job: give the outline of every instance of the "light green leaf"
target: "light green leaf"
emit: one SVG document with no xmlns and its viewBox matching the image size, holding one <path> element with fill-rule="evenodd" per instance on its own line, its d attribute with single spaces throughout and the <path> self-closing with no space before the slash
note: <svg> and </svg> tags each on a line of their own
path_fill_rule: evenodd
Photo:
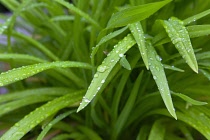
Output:
<svg viewBox="0 0 210 140">
<path fill-rule="evenodd" d="M 205 36 L 210 34 L 210 25 L 192 25 L 194 26 L 189 26 L 188 25 L 187 30 L 189 33 L 190 38 L 200 37 L 201 36 Z"/>
<path fill-rule="evenodd" d="M 17 16 L 21 13 L 22 9 L 28 6 L 29 3 L 31 3 L 31 0 L 26 0 L 22 2 L 14 12 L 12 16 L 7 19 L 4 23 L 0 25 L 0 34 L 2 34 L 8 27 L 13 25 Z M 4 2 L 5 1 L 1 1 L 4 3 L 8 3 L 6 1 Z"/>
<path fill-rule="evenodd" d="M 101 28 L 99 24 L 87 14 L 85 13 L 81 10 L 76 7 L 72 4 L 70 4 L 70 3 L 63 0 L 55 0 L 56 2 L 66 7 L 73 12 L 79 15 L 84 18 L 89 22 L 95 26 L 100 29 Z"/>
<path fill-rule="evenodd" d="M 73 92 L 73 90 L 68 88 L 55 87 L 51 87 L 49 88 L 40 88 L 25 90 L 21 91 L 13 92 L 9 94 L 5 94 L 1 95 L 0 101 L 0 105 L 2 103 L 10 102 L 9 101 L 21 99 L 26 97 L 31 96 L 37 95 L 37 96 L 41 95 L 46 96 L 59 96 L 64 95 L 68 93 Z"/>
<path fill-rule="evenodd" d="M 124 67 L 125 69 L 130 70 L 131 70 L 131 67 L 128 61 L 125 56 L 125 54 L 120 60 L 120 65 Z"/>
<path fill-rule="evenodd" d="M 104 43 L 105 43 L 111 39 L 112 39 L 125 31 L 128 27 L 127 26 L 125 27 L 110 33 L 102 38 L 96 46 L 92 48 L 91 57 L 91 61 L 93 65 L 95 60 L 94 57 L 95 59 L 95 54 L 96 54 L 101 44 L 102 45 Z"/>
<path fill-rule="evenodd" d="M 136 41 L 140 52 L 145 65 L 147 69 L 149 69 L 148 60 L 147 52 L 146 50 L 145 39 L 143 30 L 141 25 L 140 22 L 135 22 L 137 23 L 133 23 L 129 25 L 129 29 L 130 29 L 132 34 L 134 37 Z"/>
<path fill-rule="evenodd" d="M 65 118 L 69 115 L 77 111 L 75 110 L 71 110 L 69 111 L 64 113 L 58 116 L 49 123 L 47 125 L 39 135 L 37 138 L 37 140 L 43 140 L 45 135 L 47 134 L 47 133 L 53 126 L 54 125 L 58 122 Z"/>
<path fill-rule="evenodd" d="M 118 12 L 113 15 L 112 16 L 108 23 L 107 28 L 111 28 L 124 26 L 129 24 L 132 23 L 143 20 L 147 18 L 153 14 L 161 8 L 170 2 L 172 1 L 170 0 L 166 0 L 164 1 L 151 3 L 137 6 L 135 6 L 122 10 Z"/>
<path fill-rule="evenodd" d="M 21 61 L 30 63 L 37 62 L 47 62 L 45 60 L 32 56 L 25 54 L 18 54 L 12 53 L 8 53 L 6 54 L 0 54 L 0 60 L 15 60 L 17 63 L 17 61 Z"/>
<path fill-rule="evenodd" d="M 173 104 L 171 97 L 170 91 L 168 85 L 168 84 L 164 70 L 163 66 L 162 66 L 160 57 L 157 54 L 154 48 L 148 40 L 147 45 L 148 54 L 149 62 L 149 67 L 155 81 L 158 87 L 159 91 L 166 106 L 171 115 L 176 119 L 178 119 L 177 118 Z"/>
<path fill-rule="evenodd" d="M 193 105 L 204 105 L 209 104 L 207 102 L 203 102 L 195 100 L 185 95 L 180 93 L 177 93 L 171 92 L 174 93 L 173 95 L 177 96 L 189 103 Z"/>
<path fill-rule="evenodd" d="M 163 65 L 165 69 L 175 70 L 174 71 L 184 72 L 184 70 L 177 68 L 177 67 L 164 64 Z"/>
<path fill-rule="evenodd" d="M 183 24 L 183 22 L 178 19 L 174 17 L 173 17 L 166 21 L 166 20 L 162 22 L 162 23 L 172 42 L 175 46 L 179 52 L 185 60 L 188 65 L 197 73 L 198 73 L 198 67 L 197 62 L 192 45 L 190 40 L 189 35 L 186 29 Z"/>
<path fill-rule="evenodd" d="M 187 18 L 188 19 L 183 20 L 183 24 L 186 25 L 190 24 L 191 23 L 196 21 L 197 20 L 210 14 L 210 9 L 209 9 L 205 11 L 200 13 Z"/>
<path fill-rule="evenodd" d="M 20 68 L 15 68 L 6 72 L 1 73 L 0 76 L 0 86 L 2 86 L 13 83 L 17 81 L 19 81 L 34 75 L 45 70 L 59 67 L 60 68 L 75 67 L 88 69 L 92 69 L 92 65 L 91 67 L 89 64 L 77 62 L 65 61 L 55 61 L 57 62 L 52 62 L 40 63 L 26 66 L 18 67 Z"/>
<path fill-rule="evenodd" d="M 44 120 L 61 109 L 73 104 L 81 100 L 82 96 L 82 95 L 84 91 L 78 91 L 80 92 L 71 93 L 55 99 L 47 103 L 33 111 L 18 122 L 7 131 L 0 139 L 1 140 L 18 140 L 20 139 L 27 133 Z"/>
<path fill-rule="evenodd" d="M 77 112 L 81 110 L 91 102 L 91 101 L 98 92 L 103 84 L 105 83 L 106 79 L 111 71 L 119 60 L 120 60 L 121 56 L 122 58 L 126 52 L 136 43 L 132 36 L 129 33 L 125 38 L 116 45 L 115 45 L 113 50 L 109 53 L 100 66 L 98 66 L 97 71 L 95 74 L 93 79 L 87 91 L 85 96 L 84 96 L 82 101 L 77 111 Z"/>
</svg>

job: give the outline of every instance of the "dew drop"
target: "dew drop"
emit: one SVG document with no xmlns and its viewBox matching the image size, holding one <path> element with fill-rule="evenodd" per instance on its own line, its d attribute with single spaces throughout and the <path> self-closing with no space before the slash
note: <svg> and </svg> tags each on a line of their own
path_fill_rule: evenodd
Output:
<svg viewBox="0 0 210 140">
<path fill-rule="evenodd" d="M 158 78 L 155 76 L 153 76 L 153 79 L 156 80 Z"/>
<path fill-rule="evenodd" d="M 100 72 L 105 72 L 107 68 L 107 66 L 98 66 L 97 71 Z"/>
<path fill-rule="evenodd" d="M 157 71 L 160 71 L 160 68 L 157 66 L 155 67 Z"/>
<path fill-rule="evenodd" d="M 112 59 L 111 62 L 114 62 L 114 59 Z"/>
<path fill-rule="evenodd" d="M 86 98 L 85 97 L 84 102 L 89 103 L 90 101 L 90 100 Z"/>
<path fill-rule="evenodd" d="M 100 90 L 100 87 L 98 87 L 97 90 Z"/>
<path fill-rule="evenodd" d="M 98 76 L 98 74 L 96 74 L 95 73 L 94 78 L 97 78 Z"/>
<path fill-rule="evenodd" d="M 101 82 L 102 84 L 106 82 L 105 81 L 104 78 Z"/>
<path fill-rule="evenodd" d="M 123 57 L 124 55 L 123 54 L 119 54 L 119 57 Z"/>
</svg>

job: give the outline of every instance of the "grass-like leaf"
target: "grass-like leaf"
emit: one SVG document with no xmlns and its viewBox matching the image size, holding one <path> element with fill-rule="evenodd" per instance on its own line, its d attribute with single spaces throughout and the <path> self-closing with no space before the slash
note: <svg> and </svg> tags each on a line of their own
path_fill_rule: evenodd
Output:
<svg viewBox="0 0 210 140">
<path fill-rule="evenodd" d="M 117 122 L 116 120 L 116 125 L 114 127 L 113 132 L 114 136 L 113 134 L 113 139 L 117 139 L 116 138 L 122 130 L 125 125 L 130 114 L 130 112 L 133 107 L 135 103 L 135 99 L 136 100 L 139 89 L 139 87 L 142 81 L 143 71 L 139 74 L 139 75 L 136 81 L 135 82 L 134 86 L 126 103 L 122 111 L 119 116 Z"/>
<path fill-rule="evenodd" d="M 134 37 L 136 41 L 140 52 L 145 65 L 147 69 L 149 69 L 148 58 L 146 49 L 145 40 L 144 33 L 141 25 L 140 22 L 135 22 L 137 23 L 133 23 L 129 25 L 129 29 L 130 29 L 132 34 Z"/>
<path fill-rule="evenodd" d="M 62 68 L 73 67 L 84 68 L 88 69 L 92 69 L 92 65 L 91 67 L 89 64 L 77 62 L 63 61 L 59 61 L 55 62 L 51 62 L 41 63 L 25 66 L 23 66 L 19 68 L 15 68 L 6 72 L 1 73 L 0 76 L 0 86 L 2 86 L 13 83 L 17 81 L 19 81 L 29 77 L 45 70 L 53 68 L 57 68 L 62 67 Z"/>
<path fill-rule="evenodd" d="M 16 109 L 29 105 L 37 103 L 44 102 L 54 99 L 55 97 L 43 95 L 33 95 L 29 97 L 25 97 L 21 99 L 17 100 L 7 103 L 6 103 L 2 105 L 0 105 L 0 116 L 1 116 Z"/>
<path fill-rule="evenodd" d="M 183 20 L 183 24 L 186 25 L 190 24 L 190 23 L 194 22 L 199 19 L 204 17 L 210 14 L 210 9 L 209 9 L 205 11 L 200 13 L 187 18 L 188 19 Z"/>
<path fill-rule="evenodd" d="M 195 100 L 183 94 L 179 93 L 174 93 L 173 91 L 174 94 L 173 95 L 177 96 L 189 103 L 193 105 L 204 105 L 209 104 L 207 102 L 203 102 Z"/>
<path fill-rule="evenodd" d="M 33 111 L 18 122 L 5 133 L 1 138 L 1 140 L 18 140 L 20 139 L 28 132 L 41 122 L 50 116 L 55 113 L 59 110 L 75 103 L 81 100 L 83 91 L 78 91 L 80 92 L 71 93 L 55 99 L 49 102 Z"/>
<path fill-rule="evenodd" d="M 75 110 L 71 110 L 69 111 L 64 113 L 58 116 L 50 122 L 48 123 L 46 127 L 45 126 L 42 132 L 41 132 L 37 138 L 37 140 L 43 140 L 44 137 L 47 133 L 53 126 L 54 125 L 69 115 L 77 111 Z"/>
<path fill-rule="evenodd" d="M 205 36 L 210 34 L 210 25 L 191 25 L 193 26 L 189 26 L 188 25 L 187 30 L 189 33 L 190 38 L 200 37 L 201 36 Z"/>
<path fill-rule="evenodd" d="M 37 96 L 41 95 L 48 96 L 46 95 L 51 96 L 60 96 L 68 93 L 73 92 L 73 90 L 68 88 L 54 87 L 50 87 L 52 88 L 42 88 L 32 89 L 21 91 L 14 92 L 10 94 L 7 94 L 1 95 L 0 102 L 0 104 L 5 103 L 9 101 L 21 99 L 26 97 L 31 96 L 37 95 Z M 61 90 L 62 92 L 62 93 L 60 92 Z"/>
<path fill-rule="evenodd" d="M 0 60 L 5 60 L 9 61 L 10 60 L 14 60 L 18 62 L 18 61 L 30 63 L 40 62 L 38 63 L 47 62 L 45 60 L 32 56 L 24 54 L 18 54 L 12 53 L 9 53 L 5 54 L 1 54 L 0 56 Z"/>
<path fill-rule="evenodd" d="M 105 43 L 111 39 L 112 39 L 125 31 L 128 27 L 127 26 L 125 27 L 110 33 L 102 38 L 96 46 L 92 48 L 91 57 L 91 61 L 93 65 L 95 60 L 94 57 L 95 59 L 95 54 L 96 54 L 101 44 L 102 45 L 104 43 Z"/>
<path fill-rule="evenodd" d="M 149 41 L 147 43 L 148 56 L 149 60 L 149 67 L 155 81 L 157 85 L 163 100 L 168 110 L 172 116 L 176 119 L 177 119 L 175 111 L 171 97 L 170 91 L 168 85 L 168 84 L 164 70 L 163 65 L 162 67 L 161 61 L 159 55 L 158 55 L 153 47 Z"/>
<path fill-rule="evenodd" d="M 122 57 L 123 57 L 126 52 L 136 43 L 132 36 L 129 34 L 121 41 L 116 45 L 115 45 L 113 50 L 109 53 L 100 66 L 98 66 L 97 71 L 95 74 L 93 79 L 86 93 L 86 94 L 83 99 L 77 111 L 79 111 L 81 110 L 90 103 L 90 102 L 98 92 L 103 84 L 105 83 L 107 77 L 113 68 L 120 59 Z"/>
<path fill-rule="evenodd" d="M 139 21 L 140 21 L 147 18 L 153 14 L 161 8 L 170 2 L 172 1 L 170 0 L 164 0 L 166 1 L 156 2 L 152 3 L 143 5 L 135 6 L 122 10 L 118 12 L 113 15 L 112 16 L 108 23 L 107 28 L 111 28 L 125 26 L 125 25 Z"/>
<path fill-rule="evenodd" d="M 197 73 L 198 73 L 198 67 L 196 58 L 192 46 L 189 35 L 186 29 L 183 24 L 183 22 L 178 19 L 174 17 L 173 17 L 166 21 L 166 20 L 162 22 L 163 25 L 166 30 L 166 31 L 172 42 L 175 46 L 179 52 L 186 61 L 186 62 L 192 69 L 193 70 Z"/>
<path fill-rule="evenodd" d="M 120 63 L 120 65 L 124 67 L 125 69 L 130 70 L 131 70 L 131 67 L 127 59 L 126 58 L 125 54 L 122 58 L 121 56 Z"/>
<path fill-rule="evenodd" d="M 158 140 L 164 140 L 165 133 L 166 129 L 164 123 L 166 120 L 162 119 L 160 120 L 156 120 L 153 125 L 150 132 L 148 139 L 149 140 L 155 140 L 153 139 Z"/>
<path fill-rule="evenodd" d="M 73 12 L 79 15 L 84 18 L 89 22 L 95 26 L 100 29 L 101 28 L 99 24 L 87 14 L 76 7 L 74 5 L 67 2 L 63 0 L 55 0 L 56 2 L 66 7 Z"/>
</svg>

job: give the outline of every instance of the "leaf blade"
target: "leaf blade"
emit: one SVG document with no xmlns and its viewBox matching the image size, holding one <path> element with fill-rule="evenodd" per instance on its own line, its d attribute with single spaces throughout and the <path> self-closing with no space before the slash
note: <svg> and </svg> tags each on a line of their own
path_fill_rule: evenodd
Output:
<svg viewBox="0 0 210 140">
<path fill-rule="evenodd" d="M 147 45 L 147 46 L 149 61 L 149 67 L 157 86 L 158 86 L 159 91 L 166 106 L 166 107 L 171 115 L 176 119 L 178 119 L 177 118 L 173 104 L 170 92 L 168 85 L 168 84 L 164 70 L 164 69 L 160 61 L 160 59 L 156 52 L 154 48 L 148 40 Z"/>
<path fill-rule="evenodd" d="M 172 1 L 170 0 L 166 0 L 164 1 L 151 3 L 143 5 L 135 6 L 134 6 L 130 8 L 125 9 L 114 14 L 111 18 L 108 23 L 107 28 L 111 28 L 124 26 L 128 24 L 143 20 L 143 19 L 147 18 L 154 13 L 164 6 L 170 2 Z"/>
<path fill-rule="evenodd" d="M 186 29 L 183 24 L 183 22 L 178 19 L 174 17 L 173 17 L 166 21 L 166 20 L 162 22 L 163 26 L 168 34 L 172 42 L 183 58 L 186 62 L 191 68 L 191 69 L 197 73 L 198 73 L 198 66 L 197 62 L 192 45 L 190 39 L 189 35 Z"/>
<path fill-rule="evenodd" d="M 13 69 L 6 72 L 1 73 L 0 76 L 0 86 L 2 86 L 13 83 L 17 81 L 19 81 L 29 77 L 45 70 L 53 68 L 60 67 L 66 68 L 67 67 L 76 67 L 81 68 L 92 69 L 92 66 L 88 64 L 79 62 L 65 61 L 56 61 L 58 62 L 53 62 L 39 63 L 31 65 L 19 67 L 20 68 Z"/>
<path fill-rule="evenodd" d="M 115 46 L 113 50 L 109 53 L 100 66 L 98 66 L 97 71 L 95 74 L 93 79 L 79 107 L 77 111 L 78 112 L 83 109 L 83 108 L 89 104 L 96 94 L 97 94 L 101 87 L 104 83 L 109 74 L 116 64 L 120 59 L 122 57 L 123 57 L 126 52 L 136 43 L 132 36 L 129 33 L 127 36 L 116 45 Z"/>
</svg>

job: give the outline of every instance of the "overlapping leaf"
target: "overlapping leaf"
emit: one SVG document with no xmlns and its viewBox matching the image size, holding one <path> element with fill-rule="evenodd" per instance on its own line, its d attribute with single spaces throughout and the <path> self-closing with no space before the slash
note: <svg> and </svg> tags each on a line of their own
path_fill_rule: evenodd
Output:
<svg viewBox="0 0 210 140">
<path fill-rule="evenodd" d="M 170 91 L 168 85 L 168 84 L 164 70 L 163 66 L 162 66 L 160 57 L 159 56 L 156 52 L 155 50 L 149 41 L 145 44 L 147 44 L 148 55 L 149 61 L 149 67 L 155 81 L 158 87 L 159 91 L 166 106 L 171 115 L 176 119 L 177 119 L 175 111 L 171 97 Z"/>
<path fill-rule="evenodd" d="M 189 35 L 186 29 L 183 24 L 183 22 L 178 19 L 174 17 L 173 17 L 166 21 L 166 20 L 162 22 L 162 23 L 172 42 L 175 46 L 176 48 L 185 60 L 188 65 L 197 73 L 198 73 L 198 67 L 196 58 L 192 46 Z"/>
<path fill-rule="evenodd" d="M 0 76 L 0 86 L 2 86 L 22 80 L 38 73 L 48 69 L 60 67 L 64 68 L 69 67 L 76 67 L 90 69 L 93 67 L 89 65 L 89 64 L 77 62 L 63 61 L 59 61 L 55 62 L 51 62 L 41 63 L 25 66 L 19 67 L 20 68 L 15 68 L 6 72 L 1 73 Z"/>
<path fill-rule="evenodd" d="M 120 60 L 121 56 L 122 58 L 126 52 L 136 43 L 132 36 L 129 34 L 121 41 L 116 45 L 115 45 L 113 50 L 109 53 L 100 66 L 98 66 L 97 71 L 95 74 L 93 79 L 86 93 L 86 94 L 83 99 L 77 111 L 79 111 L 81 110 L 90 103 L 90 102 L 98 92 L 103 84 L 105 83 L 106 79 L 111 71 L 119 60 Z"/>
<path fill-rule="evenodd" d="M 81 100 L 83 91 L 78 91 L 80 92 L 71 93 L 55 99 L 49 102 L 33 111 L 28 115 L 18 122 L 5 133 L 0 139 L 3 140 L 18 140 L 22 138 L 23 136 L 37 125 L 50 116 L 55 113 L 59 110 L 63 108 L 73 104 Z"/>
<path fill-rule="evenodd" d="M 111 28 L 124 26 L 135 22 L 140 21 L 147 18 L 153 14 L 161 8 L 170 2 L 172 1 L 170 0 L 164 0 L 166 1 L 156 2 L 152 3 L 143 5 L 135 6 L 122 10 L 114 14 L 111 18 L 108 23 L 107 28 Z"/>
<path fill-rule="evenodd" d="M 145 43 L 145 39 L 143 30 L 141 24 L 138 22 L 134 23 L 133 23 L 129 25 L 129 29 L 130 29 L 132 34 L 134 37 L 136 41 L 140 52 L 145 65 L 148 70 L 149 68 L 148 59 L 146 47 Z"/>
</svg>

